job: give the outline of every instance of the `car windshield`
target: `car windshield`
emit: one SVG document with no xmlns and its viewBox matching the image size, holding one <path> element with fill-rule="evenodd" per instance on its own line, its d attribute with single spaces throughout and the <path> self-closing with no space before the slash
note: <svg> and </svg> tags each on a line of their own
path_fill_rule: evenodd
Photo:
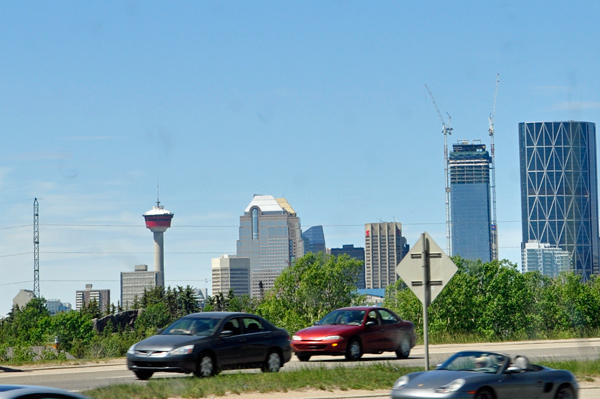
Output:
<svg viewBox="0 0 600 399">
<path fill-rule="evenodd" d="M 347 310 L 339 309 L 341 310 L 336 310 L 328 314 L 322 319 L 315 324 L 322 325 L 361 325 L 364 318 L 365 312 L 364 310 Z"/>
<path fill-rule="evenodd" d="M 436 369 L 441 370 L 464 371 L 469 371 L 495 374 L 507 360 L 506 356 L 494 353 L 480 352 L 459 352 L 450 358 L 439 367 Z"/>
<path fill-rule="evenodd" d="M 205 319 L 183 318 L 176 321 L 168 327 L 161 333 L 164 335 L 187 335 L 208 336 L 213 334 L 215 327 L 220 319 Z"/>
</svg>

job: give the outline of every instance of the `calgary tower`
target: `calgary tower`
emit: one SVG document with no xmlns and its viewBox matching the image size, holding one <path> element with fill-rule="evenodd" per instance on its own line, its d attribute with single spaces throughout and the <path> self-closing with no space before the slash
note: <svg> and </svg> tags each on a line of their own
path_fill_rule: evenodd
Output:
<svg viewBox="0 0 600 399">
<path fill-rule="evenodd" d="M 165 279 L 164 276 L 164 233 L 171 225 L 171 221 L 174 215 L 174 214 L 165 209 L 157 198 L 156 206 L 154 207 L 143 215 L 145 219 L 146 227 L 154 233 L 154 271 L 159 272 L 158 282 L 157 286 L 164 286 Z"/>
</svg>

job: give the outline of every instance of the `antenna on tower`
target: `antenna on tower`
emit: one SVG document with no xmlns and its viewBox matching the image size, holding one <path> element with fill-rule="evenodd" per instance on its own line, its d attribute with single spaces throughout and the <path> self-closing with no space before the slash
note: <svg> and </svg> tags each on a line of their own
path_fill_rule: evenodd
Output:
<svg viewBox="0 0 600 399">
<path fill-rule="evenodd" d="M 446 111 L 448 118 L 447 123 L 443 118 L 433 95 L 426 83 L 425 86 L 432 100 L 443 127 L 444 140 L 445 180 L 445 194 L 446 216 L 447 253 L 452 256 L 451 224 L 451 219 L 450 198 L 451 194 L 449 173 L 448 152 L 447 136 L 452 134 L 452 128 L 450 127 L 451 117 Z"/>
<path fill-rule="evenodd" d="M 158 208 L 160 207 L 159 194 L 159 185 L 157 182 L 157 201 L 156 203 Z"/>
<path fill-rule="evenodd" d="M 491 256 L 491 260 L 498 260 L 499 256 L 498 252 L 498 230 L 496 216 L 496 193 L 495 170 L 496 170 L 495 163 L 494 130 L 494 121 L 495 117 L 496 103 L 499 79 L 499 74 L 497 74 L 493 106 L 493 110 L 489 118 L 489 133 L 491 140 L 491 151 L 492 165 L 491 169 L 492 173 L 491 184 L 492 204 L 491 225 L 492 246 L 491 247 L 492 251 Z"/>
<path fill-rule="evenodd" d="M 34 254 L 34 282 L 33 293 L 36 298 L 40 298 L 39 273 L 39 207 L 37 198 L 35 198 L 33 205 L 33 232 Z"/>
</svg>

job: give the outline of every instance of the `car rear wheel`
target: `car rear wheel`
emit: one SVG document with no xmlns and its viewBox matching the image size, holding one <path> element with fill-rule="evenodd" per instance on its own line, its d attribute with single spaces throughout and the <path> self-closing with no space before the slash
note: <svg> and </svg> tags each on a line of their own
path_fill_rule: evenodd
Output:
<svg viewBox="0 0 600 399">
<path fill-rule="evenodd" d="M 148 380 L 153 375 L 153 371 L 143 370 L 135 370 L 134 373 L 138 379 L 143 380 Z"/>
<path fill-rule="evenodd" d="M 202 354 L 198 362 L 196 369 L 194 373 L 197 377 L 204 378 L 212 376 L 217 374 L 217 370 L 214 359 L 211 355 L 207 354 Z"/>
<path fill-rule="evenodd" d="M 310 360 L 311 356 L 312 355 L 301 353 L 296 353 L 296 357 L 302 362 L 306 362 Z"/>
<path fill-rule="evenodd" d="M 360 341 L 357 339 L 352 339 L 349 343 L 347 347 L 345 355 L 346 359 L 351 361 L 355 361 L 359 360 L 362 356 L 362 347 Z"/>
<path fill-rule="evenodd" d="M 555 396 L 555 399 L 574 399 L 575 397 L 573 390 L 570 386 L 563 386 L 558 389 L 558 390 Z"/>
<path fill-rule="evenodd" d="M 493 393 L 490 389 L 484 388 L 477 392 L 474 399 L 494 399 L 495 397 Z"/>
<path fill-rule="evenodd" d="M 411 349 L 410 342 L 407 337 L 403 337 L 400 342 L 398 350 L 395 351 L 398 358 L 401 359 L 406 359 L 409 357 Z"/>
<path fill-rule="evenodd" d="M 271 351 L 267 356 L 267 357 L 264 363 L 260 369 L 264 372 L 277 372 L 280 370 L 281 366 L 281 357 L 277 351 Z"/>
</svg>

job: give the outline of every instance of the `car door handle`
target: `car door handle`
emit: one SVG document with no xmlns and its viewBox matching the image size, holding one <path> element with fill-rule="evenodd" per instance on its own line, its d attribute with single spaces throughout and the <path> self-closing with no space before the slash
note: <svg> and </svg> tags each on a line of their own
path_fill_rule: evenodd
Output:
<svg viewBox="0 0 600 399">
<path fill-rule="evenodd" d="M 385 329 L 381 329 L 381 332 L 385 332 Z"/>
<path fill-rule="evenodd" d="M 239 342 L 245 342 L 248 340 L 245 338 L 241 339 L 240 338 Z"/>
</svg>

